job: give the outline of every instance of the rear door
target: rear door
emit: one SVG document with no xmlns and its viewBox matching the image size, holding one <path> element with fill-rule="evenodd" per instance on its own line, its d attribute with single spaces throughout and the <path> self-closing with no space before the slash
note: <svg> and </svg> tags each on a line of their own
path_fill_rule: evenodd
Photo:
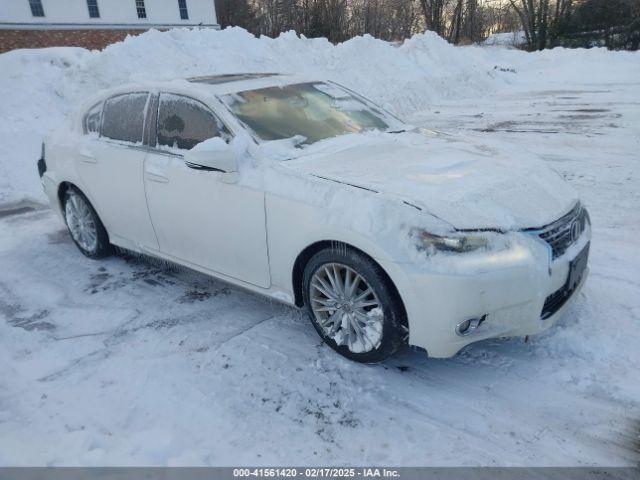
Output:
<svg viewBox="0 0 640 480">
<path fill-rule="evenodd" d="M 106 227 L 112 241 L 116 243 L 133 243 L 136 247 L 157 250 L 158 246 L 147 208 L 143 177 L 144 162 L 149 149 L 143 144 L 144 119 L 150 96 L 148 92 L 135 92 L 111 97 L 89 111 L 85 120 L 85 130 L 89 130 L 83 141 L 78 154 L 77 169 L 88 195 Z M 99 132 L 92 133 L 90 129 L 96 129 L 99 124 Z"/>
<path fill-rule="evenodd" d="M 150 140 L 150 149 L 145 165 L 145 183 L 149 209 L 161 251 L 170 256 L 206 269 L 262 287 L 268 287 L 270 283 L 267 249 L 263 191 L 235 183 L 226 183 L 223 173 L 190 166 L 185 163 L 183 154 L 202 141 L 218 136 L 229 142 L 231 136 L 217 116 L 203 103 L 185 96 L 163 93 L 159 97 L 157 115 L 157 136 Z"/>
</svg>

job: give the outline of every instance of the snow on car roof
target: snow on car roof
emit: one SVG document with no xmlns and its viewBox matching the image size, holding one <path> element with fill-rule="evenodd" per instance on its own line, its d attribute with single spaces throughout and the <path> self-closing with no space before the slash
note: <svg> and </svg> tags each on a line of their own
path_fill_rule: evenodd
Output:
<svg viewBox="0 0 640 480">
<path fill-rule="evenodd" d="M 283 73 L 230 73 L 168 80 L 146 81 L 123 85 L 103 91 L 100 96 L 106 96 L 114 94 L 146 89 L 153 90 L 160 90 L 167 88 L 194 91 L 199 91 L 204 94 L 220 95 L 242 91 L 310 81 L 322 81 L 321 79 Z"/>
<path fill-rule="evenodd" d="M 221 74 L 184 79 L 194 88 L 199 87 L 200 90 L 215 94 L 225 94 L 248 90 L 305 82 L 310 81 L 321 81 L 322 79 L 286 73 L 239 73 Z"/>
<path fill-rule="evenodd" d="M 277 73 L 234 73 L 230 74 L 224 74 L 203 76 L 187 78 L 188 81 L 198 83 L 205 83 L 214 85 L 224 83 L 234 82 L 246 80 L 276 76 L 281 75 Z"/>
</svg>

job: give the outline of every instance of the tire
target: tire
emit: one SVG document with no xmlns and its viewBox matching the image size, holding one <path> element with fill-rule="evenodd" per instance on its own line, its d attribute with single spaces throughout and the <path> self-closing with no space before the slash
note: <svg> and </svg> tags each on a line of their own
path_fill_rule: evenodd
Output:
<svg viewBox="0 0 640 480">
<path fill-rule="evenodd" d="M 305 307 L 314 327 L 322 339 L 334 350 L 345 357 L 363 363 L 373 363 L 380 362 L 394 353 L 406 340 L 408 332 L 406 314 L 398 294 L 390 280 L 380 266 L 363 254 L 353 249 L 342 247 L 323 249 L 314 255 L 306 264 L 303 275 L 303 292 Z M 338 279 L 340 283 L 337 289 L 334 284 Z M 367 296 L 367 287 L 372 291 Z M 356 275 L 360 277 L 356 284 Z"/>
<path fill-rule="evenodd" d="M 113 253 L 113 246 L 110 244 L 108 235 L 104 226 L 92 205 L 83 193 L 78 189 L 74 187 L 70 187 L 64 192 L 63 201 L 63 214 L 68 231 L 72 239 L 80 251 L 86 256 L 90 258 L 96 259 L 105 257 Z"/>
</svg>

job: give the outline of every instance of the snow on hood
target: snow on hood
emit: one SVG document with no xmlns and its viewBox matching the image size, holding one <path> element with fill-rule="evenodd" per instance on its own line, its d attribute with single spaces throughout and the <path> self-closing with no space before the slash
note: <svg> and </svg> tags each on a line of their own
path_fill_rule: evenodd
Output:
<svg viewBox="0 0 640 480">
<path fill-rule="evenodd" d="M 447 135 L 424 131 L 420 133 L 349 135 L 311 145 L 295 158 L 285 164 L 300 172 L 393 196 L 410 203 L 460 229 L 497 228 L 506 230 L 542 226 L 551 222 L 570 210 L 577 200 L 576 194 L 557 173 L 523 153 L 502 154 L 486 146 Z"/>
</svg>

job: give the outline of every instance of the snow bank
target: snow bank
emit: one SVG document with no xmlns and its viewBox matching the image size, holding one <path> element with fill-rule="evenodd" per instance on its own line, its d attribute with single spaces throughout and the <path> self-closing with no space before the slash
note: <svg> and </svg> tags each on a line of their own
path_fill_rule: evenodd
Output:
<svg viewBox="0 0 640 480">
<path fill-rule="evenodd" d="M 0 56 L 0 203 L 28 198 L 44 200 L 34 169 L 42 137 L 65 118 L 66 114 L 83 99 L 101 89 L 143 79 L 172 79 L 198 75 L 247 71 L 271 71 L 308 74 L 335 80 L 364 94 L 378 103 L 391 105 L 400 115 L 407 115 L 444 100 L 489 95 L 514 83 L 517 77 L 494 67 L 525 65 L 535 59 L 541 60 L 530 67 L 566 71 L 574 75 L 563 58 L 570 54 L 555 50 L 534 55 L 516 51 L 452 46 L 431 32 L 417 35 L 398 46 L 368 36 L 358 37 L 335 46 L 324 39 L 307 39 L 289 31 L 277 38 L 255 37 L 240 28 L 231 28 L 224 31 L 177 29 L 166 32 L 151 31 L 112 45 L 101 51 L 90 51 L 78 48 L 59 48 L 11 51 Z M 611 52 L 583 51 L 581 69 L 594 69 L 600 60 L 614 58 Z"/>
<path fill-rule="evenodd" d="M 25 197 L 42 198 L 33 166 L 38 154 L 42 137 L 53 127 L 59 124 L 68 112 L 83 99 L 101 89 L 143 79 L 170 79 L 207 74 L 249 71 L 269 71 L 311 74 L 336 80 L 404 113 L 426 108 L 432 101 L 457 95 L 461 89 L 467 94 L 477 94 L 491 87 L 490 67 L 484 61 L 450 45 L 434 34 L 418 35 L 399 48 L 369 36 L 359 37 L 339 45 L 333 45 L 326 40 L 301 38 L 290 32 L 273 39 L 265 37 L 257 38 L 238 27 L 222 31 L 178 29 L 167 32 L 151 31 L 110 46 L 102 51 L 89 51 L 78 48 L 55 48 L 36 50 L 19 50 L 0 55 L 0 167 L 3 173 L 0 178 L 0 203 L 17 200 Z"/>
<path fill-rule="evenodd" d="M 524 31 L 518 31 L 514 32 L 495 33 L 486 38 L 482 45 L 490 46 L 511 47 L 511 48 L 519 46 L 525 44 L 526 40 L 525 36 Z"/>
</svg>

